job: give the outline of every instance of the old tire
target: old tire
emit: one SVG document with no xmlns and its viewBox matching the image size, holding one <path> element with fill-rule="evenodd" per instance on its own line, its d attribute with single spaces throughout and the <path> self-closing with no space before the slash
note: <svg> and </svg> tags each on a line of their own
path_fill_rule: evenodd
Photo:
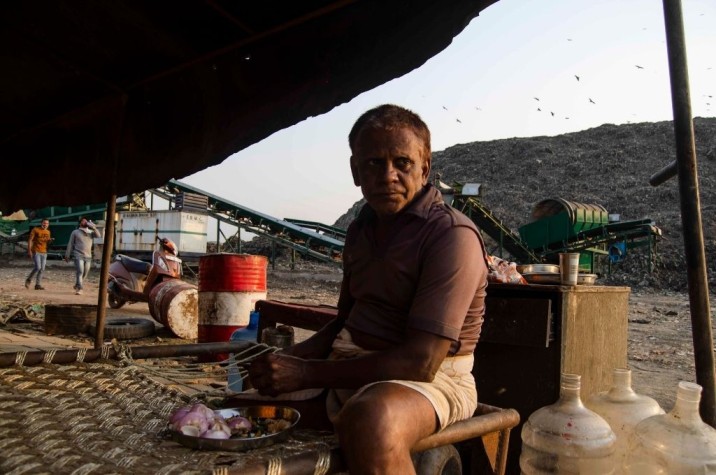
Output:
<svg viewBox="0 0 716 475">
<path fill-rule="evenodd" d="M 454 445 L 447 445 L 427 450 L 414 456 L 414 464 L 417 475 L 462 475 L 462 465 L 459 453 Z"/>
<path fill-rule="evenodd" d="M 125 340 L 143 338 L 154 334 L 155 330 L 155 326 L 153 322 L 142 318 L 115 318 L 106 321 L 104 331 L 104 339 L 110 339 Z M 91 324 L 90 332 L 96 336 L 96 328 L 95 324 Z"/>
</svg>

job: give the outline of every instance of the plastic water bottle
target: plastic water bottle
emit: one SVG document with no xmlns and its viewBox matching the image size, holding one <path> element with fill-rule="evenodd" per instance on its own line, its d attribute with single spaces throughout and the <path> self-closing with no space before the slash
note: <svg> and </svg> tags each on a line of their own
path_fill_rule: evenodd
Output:
<svg viewBox="0 0 716 475">
<path fill-rule="evenodd" d="M 238 329 L 233 332 L 230 338 L 230 341 L 249 341 L 256 342 L 258 329 L 259 318 L 260 314 L 256 311 L 251 311 L 248 327 Z M 232 353 L 230 356 L 230 364 L 228 370 L 228 389 L 235 392 L 239 392 L 243 391 L 243 379 L 236 364 L 237 362 L 235 355 Z"/>
<path fill-rule="evenodd" d="M 631 475 L 653 474 L 690 475 L 716 474 L 716 430 L 702 421 L 699 411 L 702 387 L 698 384 L 681 381 L 678 386 L 675 406 L 669 413 L 650 417 L 644 420 L 637 425 L 630 439 L 624 472 Z"/>
<path fill-rule="evenodd" d="M 522 428 L 522 450 L 519 461 L 522 474 L 526 475 L 567 474 L 583 475 L 588 474 L 603 475 L 616 474 L 614 457 L 616 437 L 609 425 L 602 417 L 585 407 L 580 398 L 581 376 L 563 373 L 561 379 L 560 398 L 556 403 L 539 409 L 532 414 Z"/>
<path fill-rule="evenodd" d="M 610 390 L 598 393 L 589 398 L 586 402 L 587 407 L 601 416 L 607 421 L 617 437 L 616 446 L 616 461 L 617 467 L 622 467 L 625 461 L 629 439 L 638 423 L 647 418 L 655 415 L 664 414 L 664 411 L 655 400 L 647 396 L 637 394 L 631 387 L 631 369 L 616 368 L 613 372 L 613 385 Z"/>
</svg>

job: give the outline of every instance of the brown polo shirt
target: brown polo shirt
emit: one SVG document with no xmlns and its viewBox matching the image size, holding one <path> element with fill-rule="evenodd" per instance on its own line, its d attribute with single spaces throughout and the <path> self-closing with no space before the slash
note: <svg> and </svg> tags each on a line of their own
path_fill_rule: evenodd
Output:
<svg viewBox="0 0 716 475">
<path fill-rule="evenodd" d="M 395 345 L 402 342 L 408 328 L 432 333 L 452 340 L 451 354 L 471 354 L 478 340 L 483 319 L 487 282 L 487 268 L 483 241 L 474 223 L 461 213 L 445 204 L 439 191 L 431 185 L 427 185 L 419 196 L 396 218 L 389 237 L 381 247 L 377 246 L 373 238 L 371 227 L 376 218 L 372 209 L 366 204 L 349 228 L 343 253 L 344 279 L 338 304 L 340 315 L 346 319 L 345 325 L 348 330 L 356 330 Z"/>
</svg>

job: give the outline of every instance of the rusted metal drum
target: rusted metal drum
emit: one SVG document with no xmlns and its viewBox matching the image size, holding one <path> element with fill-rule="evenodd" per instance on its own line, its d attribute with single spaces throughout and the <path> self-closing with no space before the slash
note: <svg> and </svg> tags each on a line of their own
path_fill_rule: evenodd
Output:
<svg viewBox="0 0 716 475">
<path fill-rule="evenodd" d="M 196 339 L 198 335 L 198 305 L 197 286 L 177 279 L 170 279 L 155 286 L 149 294 L 149 305 L 150 313 L 154 319 L 166 327 L 179 338 L 186 339 Z"/>
<path fill-rule="evenodd" d="M 199 266 L 198 302 L 199 307 L 198 338 L 199 343 L 229 341 L 233 331 L 249 326 L 250 312 L 254 310 L 256 301 L 266 299 L 267 293 L 266 279 L 268 259 L 263 256 L 240 254 L 213 254 L 200 257 Z M 217 361 L 226 359 L 229 355 L 217 354 L 213 360 Z"/>
</svg>

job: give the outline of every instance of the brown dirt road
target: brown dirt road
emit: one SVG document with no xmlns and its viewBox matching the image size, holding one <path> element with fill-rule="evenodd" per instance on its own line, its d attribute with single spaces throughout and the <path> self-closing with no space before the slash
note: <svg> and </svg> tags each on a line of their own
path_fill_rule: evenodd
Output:
<svg viewBox="0 0 716 475">
<path fill-rule="evenodd" d="M 629 364 L 633 372 L 633 386 L 636 391 L 654 398 L 667 410 L 673 406 L 677 385 L 680 380 L 695 381 L 695 375 L 688 294 L 666 291 L 654 292 L 641 289 L 633 291 L 630 297 L 628 346 Z M 84 294 L 77 297 L 72 289 L 74 274 L 72 265 L 59 261 L 49 261 L 44 282 L 45 291 L 24 288 L 24 279 L 32 267 L 28 259 L 16 258 L 10 261 L 6 259 L 0 262 L 0 310 L 11 305 L 20 306 L 54 304 L 97 304 L 97 296 L 99 268 L 95 267 L 91 273 Z M 292 270 L 281 266 L 268 272 L 268 298 L 296 303 L 336 305 L 341 275 L 339 269 L 307 264 L 300 269 Z M 151 319 L 146 303 L 135 303 L 116 310 L 108 309 L 108 318 L 119 316 L 137 316 Z M 157 336 L 136 344 L 149 344 L 155 341 L 178 340 L 158 324 Z M 36 324 L 17 324 L 9 323 L 3 329 L 22 327 L 22 331 L 42 333 L 44 328 Z M 70 336 L 69 340 L 91 342 L 90 336 Z"/>
</svg>

